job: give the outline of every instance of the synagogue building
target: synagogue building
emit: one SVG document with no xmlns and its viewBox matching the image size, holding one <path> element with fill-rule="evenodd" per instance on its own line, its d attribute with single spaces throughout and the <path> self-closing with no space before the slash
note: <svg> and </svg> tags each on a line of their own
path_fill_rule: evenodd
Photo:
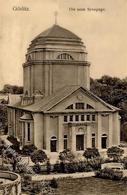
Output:
<svg viewBox="0 0 127 195">
<path fill-rule="evenodd" d="M 16 137 L 20 140 L 22 146 L 34 144 L 38 149 L 42 149 L 51 152 L 59 152 L 68 148 L 74 151 L 83 151 L 89 147 L 96 147 L 100 151 L 109 147 L 120 144 L 120 130 L 119 109 L 105 102 L 99 98 L 90 91 L 90 64 L 87 60 L 87 53 L 86 48 L 81 38 L 76 35 L 72 32 L 56 24 L 50 28 L 41 33 L 32 40 L 26 54 L 26 60 L 23 66 L 24 93 L 21 97 L 19 101 L 8 106 L 8 121 L 9 135 Z"/>
</svg>

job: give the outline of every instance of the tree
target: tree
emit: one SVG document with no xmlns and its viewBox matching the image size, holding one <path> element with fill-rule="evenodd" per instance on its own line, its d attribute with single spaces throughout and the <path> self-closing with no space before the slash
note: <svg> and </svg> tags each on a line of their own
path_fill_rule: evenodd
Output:
<svg viewBox="0 0 127 195">
<path fill-rule="evenodd" d="M 75 157 L 73 153 L 68 149 L 66 150 L 65 150 L 61 152 L 60 151 L 59 158 L 60 160 L 64 162 L 64 161 L 68 161 L 69 162 L 73 161 Z"/>
<path fill-rule="evenodd" d="M 29 155 L 30 156 L 36 149 L 37 151 L 37 147 L 35 145 L 31 144 L 32 145 L 27 145 L 23 146 L 21 153 L 24 155 L 28 156 L 28 166 L 30 161 Z"/>
<path fill-rule="evenodd" d="M 24 87 L 15 85 L 5 84 L 2 90 L 1 91 L 2 93 L 6 93 L 17 94 L 22 94 L 23 92 L 23 88 Z"/>
<path fill-rule="evenodd" d="M 89 159 L 99 157 L 100 155 L 97 148 L 86 148 L 86 149 L 83 155 L 86 159 Z"/>
<path fill-rule="evenodd" d="M 45 152 L 41 150 L 36 150 L 31 154 L 31 158 L 32 162 L 36 164 L 40 162 L 41 163 L 46 161 L 47 160 L 47 156 Z"/>
<path fill-rule="evenodd" d="M 111 146 L 113 147 L 108 148 L 107 153 L 108 157 L 113 159 L 114 162 L 118 162 L 120 158 L 124 153 L 124 150 L 116 146 Z"/>
</svg>

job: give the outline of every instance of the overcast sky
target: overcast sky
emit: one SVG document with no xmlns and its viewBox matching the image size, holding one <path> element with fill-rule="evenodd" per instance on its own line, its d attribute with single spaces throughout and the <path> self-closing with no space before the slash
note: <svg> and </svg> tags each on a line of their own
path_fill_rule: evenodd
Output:
<svg viewBox="0 0 127 195">
<path fill-rule="evenodd" d="M 70 30 L 82 38 L 83 41 L 86 46 L 88 54 L 88 59 L 91 63 L 91 77 L 98 78 L 105 74 L 122 78 L 127 77 L 127 8 L 127 0 L 12 0 L 4 1 L 6 0 L 0 0 L 0 69 L 0 88 L 6 83 L 13 84 L 22 85 L 22 64 L 25 60 L 25 54 L 30 42 L 35 36 L 39 34 L 47 28 L 51 27 L 54 23 L 54 13 L 57 9 L 58 13 L 58 24 Z M 31 11 L 13 11 L 14 6 L 21 7 L 28 7 Z M 104 8 L 106 11 L 87 11 L 87 8 Z M 75 11 L 70 10 L 69 8 L 75 8 Z M 76 10 L 82 8 L 85 10 L 79 11 Z"/>
</svg>

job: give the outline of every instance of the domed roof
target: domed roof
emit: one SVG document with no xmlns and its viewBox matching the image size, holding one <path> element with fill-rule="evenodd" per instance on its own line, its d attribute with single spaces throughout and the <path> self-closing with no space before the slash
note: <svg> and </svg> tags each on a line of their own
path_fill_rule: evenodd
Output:
<svg viewBox="0 0 127 195">
<path fill-rule="evenodd" d="M 44 39 L 44 37 L 47 38 L 59 38 L 74 39 L 81 40 L 79 37 L 70 31 L 60 26 L 55 24 L 56 25 L 54 25 L 50 28 L 48 28 L 48 29 L 44 31 L 36 37 L 35 38 L 35 39 L 43 37 Z"/>
</svg>

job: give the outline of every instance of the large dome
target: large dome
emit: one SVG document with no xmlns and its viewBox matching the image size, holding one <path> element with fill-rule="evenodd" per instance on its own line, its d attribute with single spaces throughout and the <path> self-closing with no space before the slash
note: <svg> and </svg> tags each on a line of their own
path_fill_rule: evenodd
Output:
<svg viewBox="0 0 127 195">
<path fill-rule="evenodd" d="M 32 40 L 30 46 L 29 44 L 28 52 L 34 51 L 38 49 L 45 48 L 49 48 L 47 47 L 52 48 L 50 47 L 54 48 L 55 46 L 55 48 L 59 45 L 63 46 L 62 47 L 62 48 L 66 46 L 66 47 L 71 46 L 84 47 L 81 38 L 76 35 L 72 32 L 60 26 L 55 24 L 56 25 L 54 25 L 41 33 Z"/>
<path fill-rule="evenodd" d="M 72 39 L 76 39 L 81 40 L 79 37 L 70 31 L 58 25 L 54 25 L 50 28 L 49 28 L 41 33 L 36 37 L 35 38 L 35 39 L 43 37 L 52 38 L 61 38 Z"/>
</svg>

